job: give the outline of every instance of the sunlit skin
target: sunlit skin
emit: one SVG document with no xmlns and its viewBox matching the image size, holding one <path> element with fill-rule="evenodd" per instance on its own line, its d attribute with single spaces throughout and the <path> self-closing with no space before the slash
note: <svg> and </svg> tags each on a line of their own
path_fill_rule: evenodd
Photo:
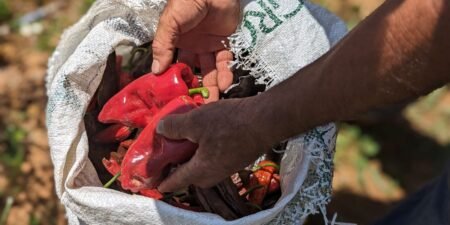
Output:
<svg viewBox="0 0 450 225">
<path fill-rule="evenodd" d="M 174 191 L 191 184 L 203 187 L 210 187 L 253 161 L 273 144 L 324 123 L 346 119 L 373 109 L 426 94 L 450 81 L 450 0 L 423 1 L 419 0 L 388 0 L 356 27 L 339 43 L 326 54 L 291 77 L 263 94 L 248 98 L 223 100 L 203 106 L 186 114 L 165 117 L 158 127 L 158 132 L 170 138 L 179 139 L 187 139 L 200 145 L 191 160 L 182 165 L 161 184 L 158 189 L 163 192 Z M 213 54 L 217 49 L 211 47 L 214 40 L 206 35 L 204 42 L 191 37 L 200 38 L 209 32 L 197 32 L 196 24 L 205 24 L 198 27 L 198 31 L 210 28 L 219 34 L 226 35 L 232 26 L 225 22 L 225 30 L 220 30 L 220 22 L 229 20 L 234 25 L 238 15 L 226 6 L 236 6 L 237 1 L 221 0 L 222 8 L 214 8 L 216 0 L 191 0 L 177 1 L 171 0 L 165 10 L 155 38 L 162 41 L 166 37 L 173 37 L 168 41 L 155 43 L 157 58 L 161 62 L 158 69 L 163 70 L 172 57 L 175 46 L 188 47 L 182 44 L 194 41 L 205 44 L 189 50 Z M 204 19 L 217 14 L 225 17 L 221 20 L 211 19 L 204 23 Z M 216 79 L 212 79 L 212 84 L 222 85 L 219 70 Z M 186 10 L 185 14 L 180 14 L 178 9 L 192 8 L 193 1 L 197 10 Z M 203 64 L 212 71 L 214 63 Z"/>
<path fill-rule="evenodd" d="M 155 36 L 153 43 L 154 60 L 152 64 L 152 72 L 157 74 L 162 72 L 167 69 L 173 59 L 174 51 L 176 47 L 180 48 L 178 55 L 178 61 L 186 63 L 192 67 L 197 66 L 201 69 L 201 75 L 203 75 L 203 85 L 209 89 L 210 93 L 210 98 L 205 101 L 210 102 L 217 101 L 219 96 L 219 91 L 224 91 L 232 82 L 232 74 L 228 66 L 228 62 L 232 60 L 233 56 L 224 46 L 227 42 L 227 37 L 235 32 L 239 19 L 240 8 L 238 0 L 173 0 L 168 2 L 161 17 Z"/>
</svg>

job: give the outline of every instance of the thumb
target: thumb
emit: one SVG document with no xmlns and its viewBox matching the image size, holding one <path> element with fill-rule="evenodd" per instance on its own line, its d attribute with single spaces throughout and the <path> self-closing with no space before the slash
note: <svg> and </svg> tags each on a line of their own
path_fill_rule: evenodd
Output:
<svg viewBox="0 0 450 225">
<path fill-rule="evenodd" d="M 172 61 L 174 54 L 175 46 L 181 34 L 188 32 L 198 25 L 205 17 L 208 10 L 207 5 L 205 0 L 185 1 L 173 0 L 169 0 L 161 16 L 152 45 L 153 53 L 152 73 L 158 74 L 166 70 Z"/>
<path fill-rule="evenodd" d="M 184 132 L 188 128 L 185 128 L 185 122 L 186 116 L 182 114 L 178 115 L 169 115 L 160 120 L 158 124 L 155 132 L 166 137 L 170 139 L 188 139 L 187 134 L 188 133 Z"/>
<path fill-rule="evenodd" d="M 179 34 L 178 28 L 176 23 L 170 21 L 174 21 L 170 17 L 165 11 L 161 17 L 155 35 L 152 45 L 153 53 L 153 60 L 151 69 L 153 74 L 158 74 L 164 72 L 168 68 L 172 61 L 174 53 L 175 47 Z"/>
<path fill-rule="evenodd" d="M 204 188 L 208 188 L 213 186 L 223 180 L 227 176 L 221 176 L 216 173 L 210 169 L 216 166 L 205 160 L 200 158 L 198 152 L 202 152 L 202 149 L 197 149 L 197 153 L 188 161 L 180 166 L 171 174 L 157 187 L 160 192 L 173 192 L 179 190 L 188 186 L 192 184 L 199 187 Z"/>
<path fill-rule="evenodd" d="M 192 163 L 193 160 L 194 162 L 197 158 L 195 154 L 192 159 L 189 161 L 181 165 L 171 174 L 164 180 L 162 182 L 158 187 L 158 190 L 163 193 L 166 192 L 174 192 L 186 187 L 193 183 L 195 179 L 195 176 L 202 173 L 198 171 L 198 167 L 194 166 L 198 163 Z"/>
</svg>

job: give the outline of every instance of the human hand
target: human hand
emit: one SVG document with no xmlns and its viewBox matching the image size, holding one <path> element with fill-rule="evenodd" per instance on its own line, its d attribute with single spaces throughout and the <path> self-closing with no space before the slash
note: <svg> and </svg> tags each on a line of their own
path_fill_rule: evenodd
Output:
<svg viewBox="0 0 450 225">
<path fill-rule="evenodd" d="M 218 98 L 219 90 L 224 91 L 232 82 L 232 74 L 228 67 L 228 62 L 232 60 L 232 54 L 224 49 L 223 41 L 227 41 L 227 36 L 231 35 L 235 30 L 238 23 L 240 10 L 238 0 L 169 0 L 164 10 L 160 19 L 153 43 L 153 54 L 152 72 L 156 74 L 160 73 L 166 70 L 172 61 L 174 53 L 175 47 L 181 48 L 178 58 L 180 62 L 184 62 L 193 67 L 198 60 L 201 71 L 204 76 L 204 86 L 209 87 L 211 94 L 210 100 Z"/>
<path fill-rule="evenodd" d="M 219 100 L 219 91 L 222 92 L 226 90 L 232 83 L 233 79 L 233 75 L 229 67 L 228 68 L 228 64 L 233 58 L 232 53 L 227 50 L 223 49 L 215 52 L 216 53 L 210 53 L 194 54 L 185 50 L 179 50 L 178 55 L 178 62 L 182 62 L 188 65 L 192 68 L 195 67 L 200 68 L 203 81 L 202 83 L 204 87 L 207 87 L 209 91 L 209 97 L 204 101 L 207 103 L 213 102 Z"/>
<path fill-rule="evenodd" d="M 165 117 L 158 126 L 157 132 L 171 139 L 187 139 L 199 145 L 195 155 L 187 162 L 179 167 L 165 180 L 161 184 L 158 188 L 161 192 L 175 191 L 192 184 L 204 188 L 212 186 L 218 183 L 227 177 L 249 165 L 272 146 L 271 138 L 267 136 L 258 121 L 254 119 L 258 110 L 254 102 L 254 98 L 244 98 L 242 99 L 228 99 L 205 105 L 186 114 L 172 115 Z"/>
</svg>

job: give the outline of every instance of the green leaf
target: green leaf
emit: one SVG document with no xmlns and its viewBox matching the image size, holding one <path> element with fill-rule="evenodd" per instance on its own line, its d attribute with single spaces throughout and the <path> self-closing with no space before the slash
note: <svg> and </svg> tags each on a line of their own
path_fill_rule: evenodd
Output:
<svg viewBox="0 0 450 225">
<path fill-rule="evenodd" d="M 0 23 L 1 23 L 5 22 L 11 18 L 12 14 L 10 9 L 6 1 L 7 0 L 0 0 Z"/>
</svg>

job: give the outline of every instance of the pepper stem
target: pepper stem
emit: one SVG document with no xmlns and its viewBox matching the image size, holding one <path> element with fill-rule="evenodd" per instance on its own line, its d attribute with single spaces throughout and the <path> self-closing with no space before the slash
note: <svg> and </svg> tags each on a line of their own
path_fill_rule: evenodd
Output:
<svg viewBox="0 0 450 225">
<path fill-rule="evenodd" d="M 114 183 L 116 181 L 121 174 L 120 170 L 119 172 L 112 177 L 103 187 L 105 188 L 109 188 L 110 185 L 111 187 L 112 183 Z"/>
<path fill-rule="evenodd" d="M 276 169 L 278 172 L 279 170 L 280 169 L 278 165 L 274 163 L 263 163 L 265 164 L 258 165 L 253 168 L 253 171 L 256 171 L 265 167 L 272 167 Z"/>
<path fill-rule="evenodd" d="M 196 94 L 201 94 L 204 99 L 205 97 L 205 99 L 209 97 L 209 90 L 205 87 L 198 87 L 200 88 L 195 88 L 189 89 L 189 94 L 190 96 Z"/>
</svg>

